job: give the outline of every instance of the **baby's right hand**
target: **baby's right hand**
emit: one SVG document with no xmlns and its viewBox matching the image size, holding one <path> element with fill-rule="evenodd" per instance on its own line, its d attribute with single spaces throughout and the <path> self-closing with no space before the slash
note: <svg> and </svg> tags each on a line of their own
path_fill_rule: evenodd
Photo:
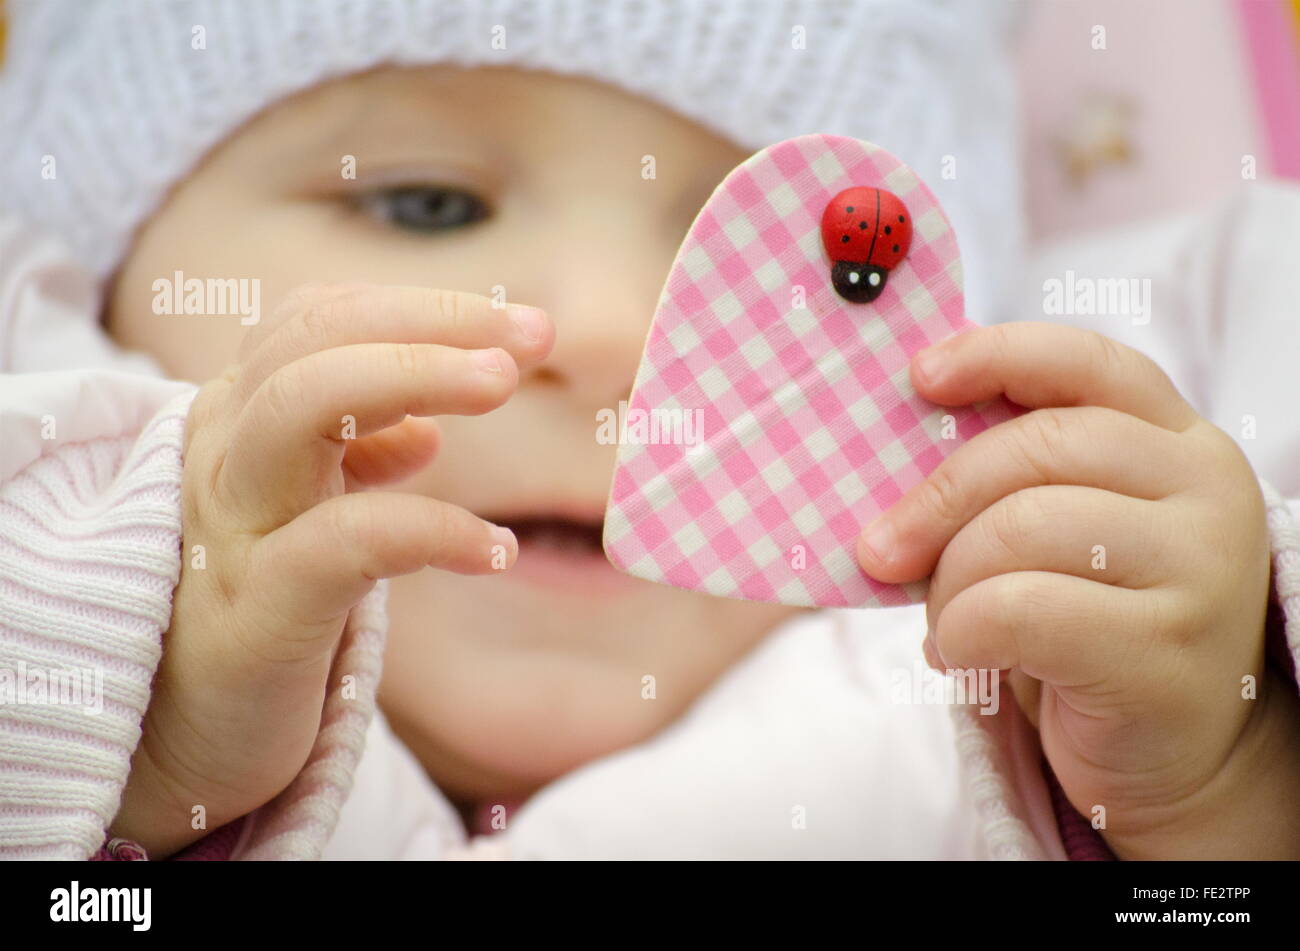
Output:
<svg viewBox="0 0 1300 951">
<path fill-rule="evenodd" d="M 553 329 L 542 311 L 513 304 L 500 309 L 481 296 L 412 287 L 310 285 L 297 290 L 244 340 L 239 363 L 198 392 L 187 419 L 182 486 L 183 566 L 163 653 L 121 807 L 110 834 L 138 842 L 159 859 L 207 834 L 191 827 L 195 806 L 203 806 L 208 831 L 254 810 L 284 789 L 304 765 L 318 731 L 327 680 L 347 615 L 379 579 L 435 567 L 472 575 L 510 566 L 518 554 L 514 535 L 456 506 L 415 494 L 346 491 L 397 479 L 427 464 L 436 448 L 435 414 L 481 415 L 505 403 L 518 383 L 518 367 L 542 360 L 553 343 Z M 195 546 L 203 546 L 202 562 L 194 562 Z"/>
</svg>

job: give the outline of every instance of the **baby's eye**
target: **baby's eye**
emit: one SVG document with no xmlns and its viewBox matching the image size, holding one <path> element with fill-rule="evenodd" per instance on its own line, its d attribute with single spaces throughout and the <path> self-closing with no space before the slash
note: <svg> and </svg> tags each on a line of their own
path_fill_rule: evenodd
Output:
<svg viewBox="0 0 1300 951">
<path fill-rule="evenodd" d="M 402 186 L 376 190 L 361 199 L 361 207 L 379 220 L 405 230 L 420 232 L 429 232 L 454 228 L 474 223 L 487 217 L 489 210 L 485 202 L 472 193 L 454 187 L 434 186 Z"/>
</svg>

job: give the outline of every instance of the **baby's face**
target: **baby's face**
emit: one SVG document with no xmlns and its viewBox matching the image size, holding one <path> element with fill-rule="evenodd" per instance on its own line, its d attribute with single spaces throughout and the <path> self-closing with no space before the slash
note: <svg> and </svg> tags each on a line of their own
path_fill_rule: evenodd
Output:
<svg viewBox="0 0 1300 951">
<path fill-rule="evenodd" d="M 428 570 L 392 582 L 391 623 L 381 701 L 390 722 L 448 794 L 465 800 L 523 795 L 577 765 L 652 735 L 787 614 L 787 608 L 708 598 L 616 574 L 600 553 L 600 525 L 616 448 L 596 441 L 598 410 L 615 408 L 629 392 L 651 315 L 674 253 L 702 202 L 745 152 L 658 106 L 593 82 L 516 70 L 381 70 L 322 86 L 274 107 L 226 139 L 143 227 L 111 293 L 107 318 L 115 340 L 153 354 L 172 375 L 202 383 L 233 363 L 244 328 L 237 317 L 155 316 L 153 280 L 171 276 L 260 279 L 265 314 L 291 287 L 313 281 L 355 280 L 446 288 L 488 295 L 499 285 L 509 300 L 544 307 L 557 327 L 551 358 L 525 374 L 507 406 L 481 418 L 443 418 L 440 454 L 428 468 L 394 488 L 448 500 L 515 529 L 521 543 L 518 564 L 505 574 L 469 578 Z M 347 156 L 355 156 L 355 180 L 343 177 Z M 646 676 L 655 677 L 654 700 L 643 697 Z M 654 156 L 654 178 L 644 177 L 644 156 Z"/>
</svg>

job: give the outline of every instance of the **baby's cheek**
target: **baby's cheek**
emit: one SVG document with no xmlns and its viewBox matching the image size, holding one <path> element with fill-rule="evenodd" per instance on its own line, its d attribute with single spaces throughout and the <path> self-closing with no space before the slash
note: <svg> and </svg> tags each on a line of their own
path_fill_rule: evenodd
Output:
<svg viewBox="0 0 1300 951">
<path fill-rule="evenodd" d="M 200 383 L 216 378 L 237 359 L 240 343 L 254 319 L 261 319 L 266 285 L 256 277 L 231 275 L 231 282 L 212 280 L 210 294 L 208 279 L 197 277 L 204 269 L 175 270 L 166 254 L 155 253 L 151 242 L 142 242 L 127 260 L 116 281 L 106 307 L 104 322 L 110 338 L 122 348 L 145 352 L 155 359 L 169 377 Z M 186 286 L 188 281 L 200 281 L 199 285 Z"/>
</svg>

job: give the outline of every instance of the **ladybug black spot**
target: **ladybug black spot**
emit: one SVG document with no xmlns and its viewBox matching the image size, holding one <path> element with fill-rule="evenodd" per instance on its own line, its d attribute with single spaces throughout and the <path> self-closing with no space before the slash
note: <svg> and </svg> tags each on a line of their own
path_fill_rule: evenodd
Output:
<svg viewBox="0 0 1300 951">
<path fill-rule="evenodd" d="M 883 232 L 887 235 L 890 235 L 892 232 L 892 226 L 886 225 Z"/>
<path fill-rule="evenodd" d="M 904 222 L 904 216 L 900 214 L 898 217 L 899 224 Z"/>
<path fill-rule="evenodd" d="M 842 243 L 848 243 L 850 239 L 851 238 L 847 235 L 843 235 L 841 239 Z"/>
<path fill-rule="evenodd" d="M 847 213 L 852 213 L 854 210 L 854 206 L 847 206 L 845 210 L 846 210 Z"/>
<path fill-rule="evenodd" d="M 864 231 L 867 227 L 867 222 L 863 221 L 859 223 L 859 229 Z"/>
<path fill-rule="evenodd" d="M 898 244 L 894 244 L 892 248 L 893 252 L 896 253 L 900 250 L 900 246 Z"/>
</svg>

